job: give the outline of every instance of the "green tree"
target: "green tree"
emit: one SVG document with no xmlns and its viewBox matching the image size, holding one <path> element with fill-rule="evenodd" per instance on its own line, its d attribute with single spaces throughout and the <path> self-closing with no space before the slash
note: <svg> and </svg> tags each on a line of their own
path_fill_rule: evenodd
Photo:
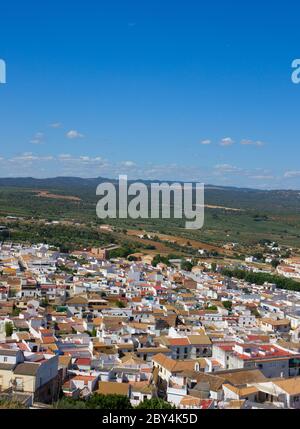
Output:
<svg viewBox="0 0 300 429">
<path fill-rule="evenodd" d="M 63 398 L 58 401 L 54 406 L 54 408 L 61 409 L 83 409 L 87 408 L 86 406 L 86 402 L 82 400 L 77 400 L 70 398 L 63 397 Z"/>
<path fill-rule="evenodd" d="M 208 306 L 207 309 L 209 311 L 217 311 L 218 310 L 217 306 L 213 305 L 214 306 Z"/>
<path fill-rule="evenodd" d="M 252 308 L 251 310 L 251 314 L 256 317 L 259 318 L 261 318 L 261 316 L 257 309 L 258 308 Z"/>
<path fill-rule="evenodd" d="M 26 409 L 26 406 L 20 402 L 14 402 L 7 400 L 1 400 L 0 403 L 0 409 Z"/>
<path fill-rule="evenodd" d="M 137 261 L 137 258 L 135 256 L 131 255 L 129 257 L 128 255 L 128 259 L 127 257 L 128 261 L 132 262 Z"/>
<path fill-rule="evenodd" d="M 232 309 L 232 301 L 223 301 L 222 303 L 225 309 L 227 309 L 229 311 L 233 310 Z"/>
<path fill-rule="evenodd" d="M 48 308 L 47 307 L 49 304 L 49 300 L 47 298 L 43 298 L 40 302 L 40 306 L 44 308 Z"/>
<path fill-rule="evenodd" d="M 128 397 L 127 396 L 119 395 L 110 395 L 94 394 L 87 402 L 87 408 L 96 409 L 116 409 L 114 410 L 123 409 L 130 409 L 133 407 L 132 406 Z"/>
<path fill-rule="evenodd" d="M 296 291 L 300 291 L 300 283 L 295 280 L 281 276 L 271 274 L 262 272 L 254 272 L 237 269 L 232 270 L 225 268 L 222 271 L 222 275 L 232 278 L 242 279 L 252 284 L 262 285 L 266 282 L 275 284 L 279 289 L 291 290 Z"/>
<path fill-rule="evenodd" d="M 254 258 L 255 258 L 259 261 L 263 260 L 264 257 L 262 253 L 260 252 L 256 252 L 255 254 L 254 252 L 254 256 L 253 254 Z"/>
<path fill-rule="evenodd" d="M 21 312 L 21 309 L 20 309 L 15 306 L 13 308 L 12 316 L 14 317 L 18 317 Z"/>
<path fill-rule="evenodd" d="M 271 264 L 274 269 L 275 269 L 280 265 L 280 261 L 277 259 L 273 259 L 275 260 L 272 260 Z"/>
<path fill-rule="evenodd" d="M 6 322 L 5 325 L 5 329 L 6 337 L 11 337 L 11 336 L 13 333 L 13 324 L 10 322 Z"/>
<path fill-rule="evenodd" d="M 193 264 L 191 262 L 183 260 L 181 264 L 182 271 L 183 270 L 190 272 L 192 270 L 193 266 Z"/>
<path fill-rule="evenodd" d="M 159 254 L 155 255 L 155 256 L 152 261 L 152 265 L 155 267 L 156 267 L 158 263 L 162 263 L 166 265 L 169 265 L 169 258 L 162 256 Z"/>
<path fill-rule="evenodd" d="M 104 409 L 106 410 L 111 409 L 115 410 L 122 409 L 132 409 L 132 406 L 128 397 L 121 395 L 105 395 L 96 393 L 92 395 L 89 399 L 85 400 L 81 399 L 63 398 L 56 403 L 55 408 L 64 409 Z"/>
<path fill-rule="evenodd" d="M 151 398 L 153 399 L 149 399 L 145 400 L 142 402 L 136 407 L 134 408 L 139 409 L 146 409 L 150 410 L 155 409 L 174 409 L 176 408 L 169 403 L 159 398 Z"/>
</svg>

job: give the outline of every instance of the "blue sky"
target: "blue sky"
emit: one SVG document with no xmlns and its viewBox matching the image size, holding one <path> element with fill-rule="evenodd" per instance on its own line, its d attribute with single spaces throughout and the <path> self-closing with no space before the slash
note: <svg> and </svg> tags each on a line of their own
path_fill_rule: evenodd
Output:
<svg viewBox="0 0 300 429">
<path fill-rule="evenodd" d="M 299 2 L 292 0 L 270 2 L 227 0 L 210 2 L 197 0 L 133 1 L 125 0 L 17 1 L 2 2 L 0 13 L 0 57 L 7 63 L 7 85 L 0 85 L 0 176 L 24 176 L 47 177 L 61 175 L 71 175 L 87 177 L 106 176 L 112 177 L 126 173 L 132 178 L 196 180 L 207 183 L 265 188 L 300 188 L 300 119 L 300 86 L 291 83 L 292 61 L 300 57 Z"/>
</svg>

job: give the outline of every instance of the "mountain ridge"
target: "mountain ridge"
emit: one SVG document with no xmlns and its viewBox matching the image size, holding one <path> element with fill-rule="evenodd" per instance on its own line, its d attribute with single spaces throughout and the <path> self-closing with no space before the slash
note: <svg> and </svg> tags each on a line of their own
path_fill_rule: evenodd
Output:
<svg viewBox="0 0 300 429">
<path fill-rule="evenodd" d="M 0 186 L 8 186 L 6 185 L 15 186 L 20 186 L 22 181 L 26 181 L 26 187 L 29 181 L 33 184 L 44 183 L 50 182 L 51 183 L 57 183 L 66 182 L 71 183 L 71 181 L 81 183 L 81 184 L 85 182 L 89 183 L 99 181 L 103 182 L 104 181 L 118 183 L 118 179 L 109 178 L 100 176 L 98 177 L 92 177 L 86 178 L 78 176 L 60 176 L 41 178 L 37 178 L 33 176 L 26 176 L 22 177 L 0 177 Z M 261 192 L 259 193 L 268 192 L 283 192 L 300 193 L 300 189 L 298 190 L 286 188 L 270 189 L 263 189 L 248 187 L 229 186 L 209 184 L 205 184 L 205 188 L 210 189 L 233 190 L 246 191 Z M 146 184 L 157 183 L 181 183 L 179 184 L 188 183 L 197 183 L 196 181 L 168 180 L 158 180 L 146 179 L 138 178 L 136 179 L 128 179 L 128 183 L 137 182 L 141 182 Z M 14 182 L 19 182 L 15 184 Z"/>
</svg>

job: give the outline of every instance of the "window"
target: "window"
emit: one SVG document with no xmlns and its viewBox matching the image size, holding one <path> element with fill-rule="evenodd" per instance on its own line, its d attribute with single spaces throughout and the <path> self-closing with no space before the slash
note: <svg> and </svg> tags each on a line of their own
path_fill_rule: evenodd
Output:
<svg viewBox="0 0 300 429">
<path fill-rule="evenodd" d="M 18 377 L 14 380 L 15 382 L 15 389 L 18 391 L 23 391 L 24 389 L 23 380 L 22 378 L 18 378 Z"/>
<path fill-rule="evenodd" d="M 8 362 L 8 358 L 6 357 L 4 357 L 4 363 L 7 363 Z"/>
</svg>

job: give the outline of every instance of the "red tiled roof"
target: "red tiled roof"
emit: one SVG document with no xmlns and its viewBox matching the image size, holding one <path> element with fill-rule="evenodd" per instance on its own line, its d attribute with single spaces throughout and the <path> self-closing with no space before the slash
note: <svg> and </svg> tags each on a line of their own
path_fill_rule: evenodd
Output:
<svg viewBox="0 0 300 429">
<path fill-rule="evenodd" d="M 94 376 L 88 376 L 79 375 L 75 376 L 72 380 L 77 381 L 82 381 L 86 382 L 95 380 L 98 377 Z"/>
<path fill-rule="evenodd" d="M 50 344 L 55 343 L 55 338 L 52 336 L 48 337 L 42 337 L 42 343 L 45 344 Z"/>
<path fill-rule="evenodd" d="M 190 344 L 187 338 L 172 338 L 168 339 L 168 340 L 170 344 L 170 345 L 175 346 L 186 346 L 190 345 Z"/>
<path fill-rule="evenodd" d="M 78 365 L 90 366 L 91 362 L 91 359 L 87 358 L 78 358 L 77 360 L 76 358 L 75 364 Z"/>
</svg>

